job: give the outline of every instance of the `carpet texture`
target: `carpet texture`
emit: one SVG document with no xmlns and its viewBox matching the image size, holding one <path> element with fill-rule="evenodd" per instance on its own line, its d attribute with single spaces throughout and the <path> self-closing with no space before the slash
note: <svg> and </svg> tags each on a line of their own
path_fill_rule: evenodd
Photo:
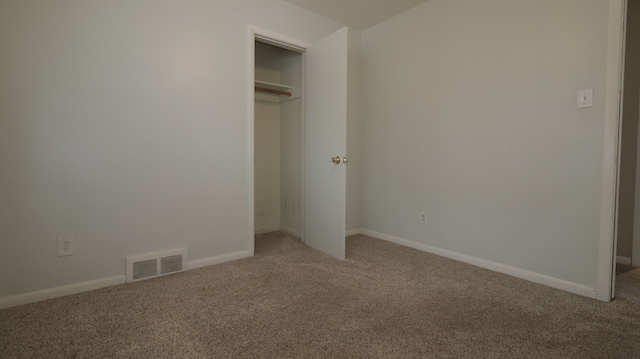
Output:
<svg viewBox="0 0 640 359">
<path fill-rule="evenodd" d="M 640 269 L 617 276 L 619 298 L 610 303 L 603 303 L 433 255 L 361 235 L 348 237 L 347 260 L 339 261 L 310 248 L 281 232 L 257 236 L 255 257 L 150 280 L 107 288 L 0 311 L 0 357 L 5 358 L 582 358 L 640 358 Z"/>
</svg>

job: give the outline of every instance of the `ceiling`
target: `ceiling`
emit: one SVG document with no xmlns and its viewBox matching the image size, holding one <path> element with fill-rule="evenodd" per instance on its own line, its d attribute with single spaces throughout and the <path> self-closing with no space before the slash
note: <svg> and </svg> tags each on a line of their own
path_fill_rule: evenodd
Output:
<svg viewBox="0 0 640 359">
<path fill-rule="evenodd" d="M 337 21 L 347 26 L 360 30 L 364 30 L 420 4 L 428 0 L 283 0 L 306 9 Z"/>
</svg>

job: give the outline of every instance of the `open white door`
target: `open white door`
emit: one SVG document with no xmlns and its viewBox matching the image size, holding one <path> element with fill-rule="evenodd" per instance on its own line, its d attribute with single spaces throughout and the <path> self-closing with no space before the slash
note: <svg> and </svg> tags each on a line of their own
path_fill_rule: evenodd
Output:
<svg viewBox="0 0 640 359">
<path fill-rule="evenodd" d="M 346 167 L 342 159 L 346 154 L 347 88 L 347 60 L 348 32 L 347 28 L 343 28 L 307 48 L 306 56 L 306 85 L 305 144 L 305 194 L 304 239 L 306 244 L 339 259 L 345 259 L 346 197 Z M 340 164 L 332 163 L 332 157 L 339 157 Z"/>
</svg>

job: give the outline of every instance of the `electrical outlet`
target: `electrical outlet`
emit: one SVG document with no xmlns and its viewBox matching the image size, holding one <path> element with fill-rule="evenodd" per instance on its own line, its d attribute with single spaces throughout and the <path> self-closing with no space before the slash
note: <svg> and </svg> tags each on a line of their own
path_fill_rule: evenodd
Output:
<svg viewBox="0 0 640 359">
<path fill-rule="evenodd" d="M 74 254 L 74 237 L 66 236 L 60 236 L 62 237 L 58 237 L 58 257 L 66 256 L 70 256 Z"/>
<path fill-rule="evenodd" d="M 420 223 L 424 225 L 427 225 L 428 221 L 428 217 L 427 212 L 421 212 L 420 217 Z"/>
</svg>

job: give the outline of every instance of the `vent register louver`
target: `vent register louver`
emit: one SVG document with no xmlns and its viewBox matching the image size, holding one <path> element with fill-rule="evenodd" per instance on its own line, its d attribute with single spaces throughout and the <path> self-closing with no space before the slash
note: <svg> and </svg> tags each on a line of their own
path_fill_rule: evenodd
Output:
<svg viewBox="0 0 640 359">
<path fill-rule="evenodd" d="M 127 266 L 127 282 L 132 282 L 157 277 L 182 271 L 186 269 L 187 265 L 187 249 L 179 249 L 170 251 L 150 253 L 144 255 L 129 257 L 126 258 Z"/>
</svg>

